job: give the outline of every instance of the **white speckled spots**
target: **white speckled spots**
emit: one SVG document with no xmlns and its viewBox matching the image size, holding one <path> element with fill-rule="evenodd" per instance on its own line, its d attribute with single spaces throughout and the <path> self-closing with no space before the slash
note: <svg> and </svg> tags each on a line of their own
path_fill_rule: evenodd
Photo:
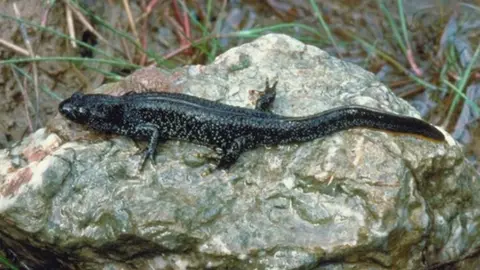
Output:
<svg viewBox="0 0 480 270">
<path fill-rule="evenodd" d="M 200 144 L 222 148 L 224 155 L 219 162 L 226 167 L 233 164 L 242 152 L 260 145 L 273 145 L 308 141 L 343 130 L 355 127 L 364 127 L 420 135 L 443 141 L 444 136 L 438 129 L 418 119 L 382 112 L 364 107 L 353 106 L 334 109 L 306 117 L 286 117 L 269 113 L 263 111 L 231 106 L 182 94 L 166 93 L 140 93 L 118 97 L 99 95 L 84 95 L 63 101 L 65 116 L 71 120 L 85 123 L 92 128 L 100 131 L 125 135 L 133 138 L 150 140 L 148 154 L 153 156 L 158 142 L 170 139 L 184 140 Z M 83 112 L 78 119 L 79 111 Z"/>
</svg>

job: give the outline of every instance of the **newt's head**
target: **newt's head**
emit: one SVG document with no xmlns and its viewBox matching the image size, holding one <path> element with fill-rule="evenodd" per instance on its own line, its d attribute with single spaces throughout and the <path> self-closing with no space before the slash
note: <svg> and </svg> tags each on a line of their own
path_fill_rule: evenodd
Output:
<svg viewBox="0 0 480 270">
<path fill-rule="evenodd" d="M 59 111 L 63 116 L 72 121 L 78 123 L 83 124 L 87 123 L 89 118 L 90 118 L 87 106 L 85 105 L 86 101 L 84 98 L 85 95 L 79 92 L 75 92 L 71 97 L 66 99 L 60 103 L 59 107 Z"/>
<path fill-rule="evenodd" d="M 66 118 L 73 122 L 86 125 L 94 129 L 99 130 L 112 129 L 111 125 L 115 123 L 122 115 L 122 110 L 115 105 L 116 97 L 106 95 L 94 94 L 84 94 L 77 92 L 70 97 L 61 102 L 59 106 L 59 112 Z"/>
</svg>

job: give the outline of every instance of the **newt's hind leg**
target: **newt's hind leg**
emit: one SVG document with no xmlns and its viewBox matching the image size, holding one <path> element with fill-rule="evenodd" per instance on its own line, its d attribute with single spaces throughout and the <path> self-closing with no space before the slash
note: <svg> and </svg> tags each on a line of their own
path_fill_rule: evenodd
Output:
<svg viewBox="0 0 480 270">
<path fill-rule="evenodd" d="M 256 102 L 255 109 L 267 112 L 269 112 L 274 101 L 276 96 L 276 88 L 278 81 L 273 82 L 275 83 L 270 88 L 268 79 L 267 77 L 265 89 L 260 95 L 260 97 Z"/>
</svg>

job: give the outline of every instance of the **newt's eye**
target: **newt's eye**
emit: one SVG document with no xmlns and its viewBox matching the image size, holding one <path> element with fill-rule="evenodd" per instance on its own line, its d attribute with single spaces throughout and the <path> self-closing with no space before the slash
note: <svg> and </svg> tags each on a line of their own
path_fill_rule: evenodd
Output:
<svg viewBox="0 0 480 270">
<path fill-rule="evenodd" d="M 73 99 L 78 99 L 82 97 L 83 95 L 82 93 L 77 91 L 78 92 L 73 93 L 71 97 Z"/>
<path fill-rule="evenodd" d="M 81 114 L 85 114 L 86 110 L 85 108 L 81 107 L 79 109 L 78 107 L 78 112 Z"/>
</svg>

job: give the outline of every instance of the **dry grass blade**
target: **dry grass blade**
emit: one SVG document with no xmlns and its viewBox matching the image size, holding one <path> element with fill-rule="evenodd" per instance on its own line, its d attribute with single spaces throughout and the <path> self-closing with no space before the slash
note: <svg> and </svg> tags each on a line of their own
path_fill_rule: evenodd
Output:
<svg viewBox="0 0 480 270">
<path fill-rule="evenodd" d="M 397 2 L 399 17 L 400 18 L 401 30 L 403 34 L 404 41 L 406 48 L 406 57 L 412 69 L 416 76 L 423 76 L 423 72 L 417 64 L 415 60 L 414 53 L 412 49 L 410 40 L 407 28 L 405 14 L 403 6 L 403 2 L 402 0 L 398 0 Z"/>
<path fill-rule="evenodd" d="M 31 56 L 29 52 L 25 49 L 18 46 L 12 43 L 0 38 L 0 44 L 4 45 L 6 47 L 11 49 L 16 52 L 25 56 Z"/>
<path fill-rule="evenodd" d="M 38 78 L 38 73 L 37 64 L 34 62 L 32 62 L 33 78 L 35 95 L 36 99 L 35 104 L 35 124 L 34 129 L 35 129 L 40 126 L 41 126 L 39 114 L 39 101 Z M 22 36 L 24 40 L 25 45 L 30 55 L 34 58 L 36 57 L 33 51 L 31 43 L 26 30 L 23 24 L 19 23 Z M 13 3 L 13 8 L 17 19 L 21 19 L 21 15 L 15 3 Z M 26 93 L 23 94 L 26 95 Z"/>
<path fill-rule="evenodd" d="M 69 3 L 69 1 L 65 0 L 65 2 L 68 6 L 70 9 L 82 24 L 100 40 L 107 44 L 109 44 L 109 42 L 97 31 L 95 29 L 84 15 L 74 6 Z"/>
<path fill-rule="evenodd" d="M 73 21 L 71 8 L 68 5 L 64 5 L 66 6 L 66 15 L 67 27 L 69 34 L 69 35 L 71 38 L 70 42 L 73 48 L 77 48 L 76 42 L 75 41 L 76 37 L 75 32 Z"/>
<path fill-rule="evenodd" d="M 140 44 L 140 41 L 133 18 L 132 14 L 128 0 L 123 0 L 123 5 L 127 14 L 128 20 L 133 34 L 138 44 Z"/>
<path fill-rule="evenodd" d="M 25 112 L 29 130 L 31 132 L 33 132 L 33 126 L 30 115 L 29 110 L 29 105 L 31 105 L 31 103 L 25 88 L 22 84 L 20 78 L 19 78 L 17 73 L 13 67 L 11 66 L 10 66 L 16 82 L 21 90 L 22 95 L 24 100 Z"/>
</svg>

